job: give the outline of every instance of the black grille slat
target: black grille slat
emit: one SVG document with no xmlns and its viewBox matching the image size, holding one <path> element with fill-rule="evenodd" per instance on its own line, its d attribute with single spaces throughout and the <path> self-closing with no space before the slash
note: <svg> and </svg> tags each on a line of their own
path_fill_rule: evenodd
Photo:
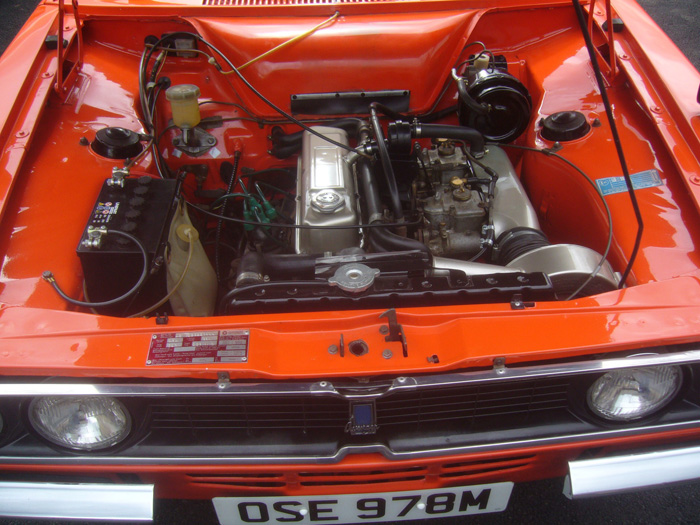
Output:
<svg viewBox="0 0 700 525">
<path fill-rule="evenodd" d="M 404 427 L 412 429 L 429 429 L 440 423 L 456 425 L 464 427 L 485 422 L 490 418 L 507 416 L 522 417 L 526 419 L 529 415 L 546 411 L 566 409 L 568 405 L 568 381 L 559 379 L 539 380 L 454 387 L 425 391 L 415 391 L 397 394 L 378 401 L 377 406 L 378 424 L 387 427 Z"/>
<path fill-rule="evenodd" d="M 514 424 L 528 421 L 531 415 L 567 410 L 569 384 L 565 377 L 522 381 L 499 381 L 477 385 L 459 385 L 429 389 L 399 390 L 376 399 L 378 434 L 388 437 L 383 431 L 397 432 L 423 430 L 434 432 L 443 426 L 475 430 L 487 430 L 510 427 Z M 348 438 L 345 429 L 350 415 L 350 401 L 341 397 L 302 395 L 296 396 L 262 395 L 182 399 L 166 398 L 150 401 L 151 430 L 208 431 L 256 432 L 275 431 L 302 432 L 309 435 L 333 437 L 338 440 Z"/>
<path fill-rule="evenodd" d="M 251 399 L 242 396 L 237 398 L 217 398 L 215 404 L 189 400 L 183 400 L 178 404 L 151 404 L 152 416 L 152 428 L 160 429 L 187 428 L 194 430 L 228 429 L 233 430 L 262 430 L 266 429 L 307 431 L 318 429 L 330 429 L 345 425 L 347 418 L 347 406 L 345 401 L 338 399 L 314 399 L 300 398 L 288 399 L 276 397 L 267 397 Z"/>
</svg>

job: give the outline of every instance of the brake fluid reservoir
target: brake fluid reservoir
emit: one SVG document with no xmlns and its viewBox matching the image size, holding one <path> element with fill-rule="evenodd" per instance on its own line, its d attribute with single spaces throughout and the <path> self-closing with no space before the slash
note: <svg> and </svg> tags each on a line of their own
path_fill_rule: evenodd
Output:
<svg viewBox="0 0 700 525">
<path fill-rule="evenodd" d="M 170 251 L 167 260 L 167 288 L 169 293 L 176 286 L 185 271 L 184 278 L 170 299 L 170 305 L 175 315 L 200 317 L 213 315 L 215 306 L 217 287 L 217 278 L 200 241 L 197 231 L 192 224 L 184 207 L 179 205 L 171 225 L 168 239 Z M 191 244 L 192 242 L 192 255 L 189 265 L 186 265 Z"/>
<path fill-rule="evenodd" d="M 191 129 L 198 125 L 201 120 L 198 101 L 200 90 L 196 85 L 186 84 L 172 86 L 166 90 L 166 99 L 170 102 L 172 114 L 173 122 L 178 128 L 185 129 Z"/>
</svg>

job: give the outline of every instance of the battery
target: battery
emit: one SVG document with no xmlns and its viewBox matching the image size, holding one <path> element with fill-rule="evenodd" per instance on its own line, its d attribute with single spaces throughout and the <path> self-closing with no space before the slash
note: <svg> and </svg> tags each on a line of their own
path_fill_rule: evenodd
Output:
<svg viewBox="0 0 700 525">
<path fill-rule="evenodd" d="M 119 316 L 134 314 L 153 305 L 167 294 L 165 265 L 164 261 L 170 223 L 177 205 L 178 182 L 174 180 L 155 179 L 147 176 L 137 178 L 127 178 L 123 180 L 123 187 L 109 184 L 109 179 L 103 184 L 76 251 L 81 263 L 85 281 L 86 295 L 90 302 L 103 302 L 119 297 L 129 291 L 137 282 L 142 273 L 144 264 L 141 252 L 134 242 L 120 235 L 104 235 L 99 247 L 92 247 L 84 244 L 90 227 L 121 231 L 136 237 L 143 245 L 148 255 L 148 277 L 138 292 L 118 303 L 97 309 L 101 314 Z"/>
</svg>

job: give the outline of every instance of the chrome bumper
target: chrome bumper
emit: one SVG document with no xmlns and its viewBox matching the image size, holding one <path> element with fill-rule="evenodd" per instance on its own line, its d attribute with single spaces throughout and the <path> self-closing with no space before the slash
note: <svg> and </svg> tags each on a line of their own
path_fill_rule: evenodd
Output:
<svg viewBox="0 0 700 525">
<path fill-rule="evenodd" d="M 105 520 L 151 521 L 153 517 L 153 499 L 154 485 L 71 484 L 49 483 L 0 482 L 0 516 L 6 517 Z"/>
<path fill-rule="evenodd" d="M 563 491 L 566 496 L 571 499 L 630 491 L 684 481 L 700 479 L 700 446 L 666 451 L 569 462 L 569 473 L 566 477 Z"/>
</svg>

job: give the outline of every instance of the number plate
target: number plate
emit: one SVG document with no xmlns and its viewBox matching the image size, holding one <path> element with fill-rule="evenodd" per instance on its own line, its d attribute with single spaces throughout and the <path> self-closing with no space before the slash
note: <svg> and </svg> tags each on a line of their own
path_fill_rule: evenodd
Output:
<svg viewBox="0 0 700 525">
<path fill-rule="evenodd" d="M 224 497 L 212 499 L 221 525 L 237 525 L 243 523 L 294 523 L 321 524 L 365 523 L 423 519 L 500 512 L 506 509 L 513 486 L 512 481 L 483 485 L 403 492 L 287 497 Z"/>
</svg>

